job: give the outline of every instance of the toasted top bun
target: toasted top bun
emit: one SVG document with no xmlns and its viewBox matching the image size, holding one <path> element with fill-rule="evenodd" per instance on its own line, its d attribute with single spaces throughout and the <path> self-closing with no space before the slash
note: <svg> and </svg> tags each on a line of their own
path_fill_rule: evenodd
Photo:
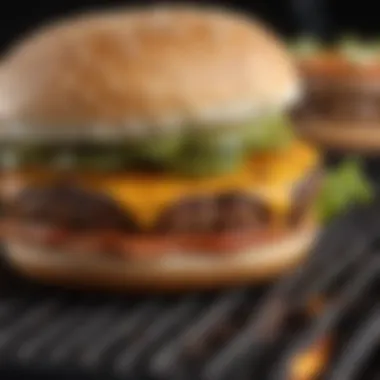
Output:
<svg viewBox="0 0 380 380">
<path fill-rule="evenodd" d="M 248 118 L 264 110 L 286 106 L 296 100 L 299 94 L 299 85 L 296 70 L 286 49 L 273 34 L 256 21 L 223 10 L 178 6 L 136 9 L 120 9 L 81 15 L 48 25 L 12 47 L 3 60 L 0 77 L 0 111 L 1 129 L 6 135 L 31 133 L 71 135 L 70 133 L 104 137 L 126 135 L 131 137 L 162 132 L 167 129 L 203 126 L 219 126 L 224 123 Z"/>
</svg>

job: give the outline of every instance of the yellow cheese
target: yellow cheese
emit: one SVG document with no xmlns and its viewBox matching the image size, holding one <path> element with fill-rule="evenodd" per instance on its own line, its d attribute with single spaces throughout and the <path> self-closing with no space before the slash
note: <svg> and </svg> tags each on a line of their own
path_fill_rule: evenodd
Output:
<svg viewBox="0 0 380 380">
<path fill-rule="evenodd" d="M 73 183 L 77 184 L 86 189 L 103 193 L 111 197 L 127 210 L 133 214 L 141 225 L 148 226 L 154 222 L 162 210 L 170 206 L 181 199 L 196 196 L 208 196 L 229 191 L 235 191 L 256 196 L 264 201 L 278 214 L 284 214 L 289 210 L 293 186 L 318 164 L 318 156 L 315 151 L 302 143 L 296 142 L 290 149 L 255 156 L 235 173 L 217 177 L 196 179 L 178 177 L 168 174 L 147 175 L 132 173 L 106 174 L 89 174 L 79 173 L 71 175 Z M 40 184 L 53 181 L 58 177 L 62 179 L 62 174 L 40 171 L 31 171 L 24 173 L 13 173 L 8 175 L 22 180 L 24 188 L 27 183 Z"/>
</svg>

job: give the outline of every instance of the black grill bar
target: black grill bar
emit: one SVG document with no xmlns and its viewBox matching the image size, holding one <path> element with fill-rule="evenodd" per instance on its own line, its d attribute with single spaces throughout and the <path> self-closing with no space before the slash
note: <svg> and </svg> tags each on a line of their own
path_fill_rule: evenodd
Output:
<svg viewBox="0 0 380 380">
<path fill-rule="evenodd" d="M 187 325 L 189 321 L 193 319 L 196 312 L 200 310 L 200 300 L 197 296 L 190 299 L 188 299 L 173 308 L 168 310 L 164 313 L 143 333 L 139 339 L 124 350 L 117 356 L 114 362 L 113 367 L 116 373 L 125 377 L 129 376 L 133 376 L 133 372 L 134 368 L 139 362 L 144 361 L 143 366 L 147 358 L 147 352 L 151 352 L 160 345 L 165 338 L 172 336 L 177 333 L 179 328 Z"/>
<path fill-rule="evenodd" d="M 88 306 L 84 305 L 77 305 L 67 308 L 65 303 L 63 303 L 60 310 L 55 317 L 51 319 L 48 323 L 44 323 L 30 336 L 24 339 L 24 341 L 19 346 L 16 352 L 18 360 L 25 362 L 28 361 L 38 360 L 39 357 L 43 356 L 45 360 L 45 364 L 49 362 L 46 359 L 52 350 L 52 348 L 71 332 L 88 314 Z"/>
<path fill-rule="evenodd" d="M 0 325 L 5 322 L 5 320 L 12 316 L 23 306 L 25 306 L 25 300 L 21 299 L 9 299 L 7 303 L 5 304 L 0 304 Z"/>
<path fill-rule="evenodd" d="M 204 370 L 202 379 L 229 379 L 232 373 L 236 373 L 238 367 L 242 366 L 244 362 L 251 361 L 252 364 L 257 361 L 265 346 L 270 343 L 270 338 L 274 339 L 275 334 L 280 328 L 287 310 L 287 306 L 282 298 L 270 298 L 264 300 L 258 307 L 253 310 L 246 324 L 230 342 L 222 349 L 220 353 L 207 364 Z"/>
<path fill-rule="evenodd" d="M 7 324 L 3 325 L 0 337 L 0 356 L 3 356 L 2 352 L 9 349 L 9 344 L 13 344 L 14 340 L 26 333 L 34 329 L 41 321 L 45 321 L 49 320 L 49 318 L 59 306 L 59 302 L 52 298 L 53 299 L 48 299 L 43 302 L 39 303 L 30 310 L 24 315 L 20 315 L 16 320 L 11 321 Z"/>
<path fill-rule="evenodd" d="M 91 343 L 93 336 L 103 329 L 105 327 L 109 325 L 120 312 L 119 306 L 112 303 L 108 306 L 106 306 L 96 313 L 89 319 L 82 321 L 82 323 L 75 326 L 75 328 L 70 331 L 69 334 L 58 342 L 53 350 L 48 354 L 47 360 L 58 363 L 62 363 L 80 347 L 86 345 L 86 343 Z"/>
<path fill-rule="evenodd" d="M 282 380 L 289 379 L 290 370 L 289 365 L 291 361 L 296 355 L 305 351 L 320 339 L 326 337 L 337 325 L 350 307 L 358 301 L 367 288 L 373 284 L 373 280 L 380 274 L 380 259 L 376 257 L 366 262 L 351 281 L 345 287 L 341 294 L 328 305 L 322 316 L 318 317 L 315 322 L 307 332 L 302 331 L 299 338 L 295 339 L 290 348 L 280 362 L 276 367 L 275 372 L 273 376 L 273 380 Z"/>
<path fill-rule="evenodd" d="M 380 344 L 380 309 L 379 305 L 376 305 L 373 311 L 368 316 L 350 340 L 346 344 L 346 349 L 341 354 L 328 378 L 330 380 L 339 380 L 343 379 L 348 380 L 358 378 L 368 357 L 372 354 L 374 350 Z"/>
<path fill-rule="evenodd" d="M 95 368 L 100 365 L 102 360 L 104 360 L 104 353 L 111 350 L 118 342 L 128 340 L 135 330 L 141 330 L 141 325 L 146 326 L 153 316 L 156 316 L 162 310 L 162 306 L 160 302 L 155 301 L 142 304 L 126 316 L 122 314 L 106 329 L 95 337 L 93 339 L 87 350 L 82 351 L 84 352 L 79 357 L 79 361 L 80 365 L 86 368 Z"/>
<path fill-rule="evenodd" d="M 345 218 L 336 220 L 334 224 L 328 228 L 324 234 L 317 243 L 308 262 L 304 266 L 299 268 L 298 276 L 293 276 L 293 294 L 288 293 L 290 300 L 298 299 L 300 304 L 304 303 L 307 297 L 311 297 L 316 293 L 324 291 L 325 289 L 337 275 L 341 274 L 358 260 L 360 260 L 364 252 L 370 248 L 374 241 L 379 236 L 380 216 L 380 205 L 376 202 L 369 207 L 357 208 L 349 211 Z M 300 288 L 305 295 L 300 295 Z"/>
<path fill-rule="evenodd" d="M 192 323 L 178 337 L 171 340 L 164 349 L 158 352 L 152 359 L 150 369 L 150 373 L 155 377 L 164 379 L 177 378 L 179 371 L 191 373 L 195 362 L 186 363 L 186 355 L 184 355 L 184 351 L 193 349 L 206 340 L 215 325 L 219 325 L 228 320 L 233 312 L 237 310 L 242 304 L 246 298 L 246 292 L 239 290 L 230 292 L 220 297 L 215 301 Z M 181 361 L 181 367 L 186 367 L 180 369 L 175 367 L 175 363 L 177 363 Z"/>
<path fill-rule="evenodd" d="M 283 322 L 294 307 L 304 306 L 309 298 L 325 289 L 338 274 L 344 272 L 347 267 L 361 259 L 373 240 L 373 236 L 369 235 L 370 230 L 365 228 L 366 224 L 363 220 L 365 216 L 372 221 L 373 215 L 368 218 L 369 209 L 360 209 L 351 211 L 343 221 L 339 220 L 321 239 L 308 263 L 286 278 L 279 282 L 264 300 L 252 312 L 251 317 L 244 328 L 239 333 L 206 367 L 204 373 L 204 379 L 229 379 L 241 367 L 247 362 L 260 364 L 260 357 L 273 341 L 279 338 Z M 335 265 L 331 263 L 331 258 L 338 255 Z M 361 221 L 360 228 L 358 228 L 358 221 Z M 367 234 L 363 234 L 362 229 L 366 230 Z"/>
<path fill-rule="evenodd" d="M 343 275 L 355 265 L 359 264 L 363 259 L 364 252 L 368 252 L 369 246 L 368 236 L 362 234 L 356 234 L 356 240 L 348 247 L 341 247 L 340 250 L 344 252 L 346 255 L 338 257 L 333 260 L 329 259 L 330 263 L 323 268 L 319 268 L 319 272 L 314 280 L 309 276 L 309 283 L 305 283 L 301 290 L 298 288 L 298 294 L 288 300 L 292 303 L 294 308 L 300 308 L 309 300 L 325 292 L 336 281 L 339 276 Z"/>
<path fill-rule="evenodd" d="M 253 368 L 256 364 L 260 364 L 260 358 L 268 346 L 280 336 L 284 321 L 290 310 L 289 295 L 299 281 L 303 279 L 303 270 L 299 269 L 296 273 L 286 276 L 269 290 L 268 294 L 260 299 L 252 308 L 243 327 L 239 330 L 235 337 L 228 342 L 212 360 L 206 365 L 201 379 L 228 379 L 249 361 Z"/>
</svg>

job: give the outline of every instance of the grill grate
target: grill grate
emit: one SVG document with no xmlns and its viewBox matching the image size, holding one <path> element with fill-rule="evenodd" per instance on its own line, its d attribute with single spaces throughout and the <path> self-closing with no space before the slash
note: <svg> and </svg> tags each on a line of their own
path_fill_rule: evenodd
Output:
<svg viewBox="0 0 380 380">
<path fill-rule="evenodd" d="M 328 380 L 345 379 L 372 379 L 380 374 L 380 365 L 376 363 L 377 350 L 380 346 L 380 326 L 377 322 L 380 316 L 377 279 L 380 272 L 379 240 L 380 234 L 380 201 L 372 205 L 355 209 L 326 229 L 306 265 L 268 289 L 237 289 L 222 293 L 192 294 L 185 296 L 137 297 L 116 295 L 76 293 L 28 283 L 5 273 L 0 288 L 0 379 L 12 371 L 12 380 L 18 372 L 21 378 L 33 375 L 48 379 L 184 379 L 217 380 L 258 378 L 275 380 L 291 378 L 293 357 L 327 336 L 333 337 L 334 345 L 326 372 L 319 378 Z M 310 312 L 310 300 L 323 299 L 323 307 L 319 313 Z"/>
</svg>

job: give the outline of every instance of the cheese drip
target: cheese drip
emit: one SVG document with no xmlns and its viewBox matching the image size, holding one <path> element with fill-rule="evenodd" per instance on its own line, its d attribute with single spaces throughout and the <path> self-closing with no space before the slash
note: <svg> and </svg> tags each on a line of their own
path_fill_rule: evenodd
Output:
<svg viewBox="0 0 380 380">
<path fill-rule="evenodd" d="M 3 173 L 1 182 L 3 187 L 12 184 L 20 189 L 30 186 L 45 186 L 62 179 L 67 175 L 71 183 L 84 189 L 102 193 L 111 198 L 127 211 L 133 215 L 138 223 L 145 227 L 152 226 L 163 211 L 182 199 L 197 197 L 207 197 L 228 192 L 237 192 L 258 198 L 270 207 L 274 214 L 280 218 L 289 212 L 291 205 L 293 188 L 307 173 L 318 165 L 318 155 L 314 150 L 299 142 L 295 142 L 288 149 L 256 155 L 247 161 L 239 170 L 232 174 L 207 178 L 190 178 L 175 176 L 171 174 L 117 173 L 108 174 L 90 173 L 65 173 L 46 170 L 34 170 Z"/>
</svg>

